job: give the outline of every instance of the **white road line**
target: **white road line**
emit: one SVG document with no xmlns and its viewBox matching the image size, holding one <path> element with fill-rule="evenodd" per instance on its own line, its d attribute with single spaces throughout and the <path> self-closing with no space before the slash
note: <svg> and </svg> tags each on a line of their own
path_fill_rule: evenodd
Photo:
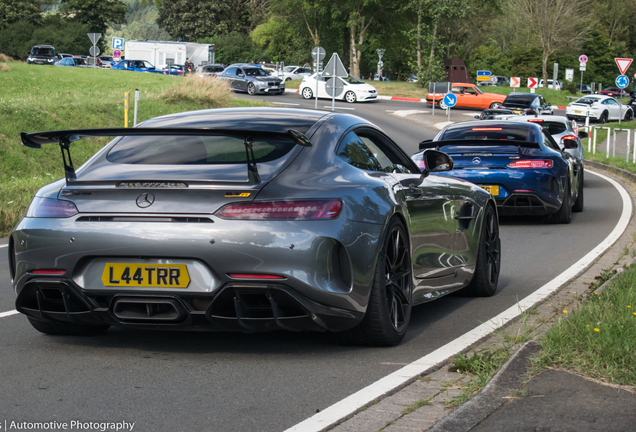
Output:
<svg viewBox="0 0 636 432">
<path fill-rule="evenodd" d="M 614 230 L 596 247 L 577 262 L 555 278 L 538 289 L 533 293 L 487 322 L 468 332 L 438 349 L 323 410 L 319 413 L 288 429 L 284 432 L 318 432 L 335 424 L 344 418 L 349 416 L 364 406 L 402 386 L 434 366 L 459 353 L 511 320 L 517 317 L 523 312 L 552 294 L 562 285 L 580 273 L 610 247 L 621 235 L 627 227 L 632 213 L 632 204 L 631 199 L 626 190 L 614 180 L 598 173 L 585 169 L 586 172 L 596 175 L 609 182 L 618 190 L 623 202 L 623 210 L 620 218 Z"/>
<path fill-rule="evenodd" d="M 275 102 L 271 102 L 274 104 L 290 106 L 299 106 L 300 104 L 295 103 L 291 103 Z"/>
<path fill-rule="evenodd" d="M 9 311 L 0 313 L 0 318 L 1 318 L 17 314 L 20 313 L 16 310 L 11 310 L 13 311 Z"/>
<path fill-rule="evenodd" d="M 419 110 L 398 110 L 396 111 L 392 111 L 391 114 L 403 118 L 410 115 L 425 114 L 430 112 L 431 111 Z"/>
<path fill-rule="evenodd" d="M 350 110 L 355 110 L 355 108 L 351 108 L 341 107 L 336 106 L 335 109 Z M 328 108 L 330 109 L 333 107 L 329 106 L 324 106 L 324 108 Z"/>
<path fill-rule="evenodd" d="M 3 248 L 8 247 L 8 244 L 2 244 L 4 245 L 0 245 L 0 248 Z"/>
</svg>

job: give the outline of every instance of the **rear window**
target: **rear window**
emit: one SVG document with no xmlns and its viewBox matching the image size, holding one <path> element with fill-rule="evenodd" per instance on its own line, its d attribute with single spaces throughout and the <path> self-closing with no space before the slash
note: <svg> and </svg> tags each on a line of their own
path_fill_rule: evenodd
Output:
<svg viewBox="0 0 636 432">
<path fill-rule="evenodd" d="M 246 152 L 243 138 L 231 136 L 144 136 L 140 137 L 124 137 L 110 150 L 106 158 L 109 162 L 123 164 L 164 165 L 205 165 L 246 163 Z M 270 162 L 281 158 L 291 151 L 295 144 L 293 140 L 284 136 L 278 137 L 253 137 L 253 149 L 256 163 Z"/>
<path fill-rule="evenodd" d="M 508 95 L 502 104 L 505 106 L 513 106 L 526 107 L 530 107 L 532 103 L 537 97 L 522 95 L 517 96 L 513 95 Z"/>
<path fill-rule="evenodd" d="M 560 134 L 566 131 L 568 126 L 560 122 L 541 122 L 536 124 L 540 125 L 543 129 L 544 130 L 548 132 L 552 135 Z"/>
<path fill-rule="evenodd" d="M 504 127 L 496 126 L 473 126 L 475 127 L 457 128 L 446 131 L 444 135 L 440 138 L 443 140 L 507 140 L 526 141 L 529 134 L 529 128 L 522 126 L 508 126 Z"/>
</svg>

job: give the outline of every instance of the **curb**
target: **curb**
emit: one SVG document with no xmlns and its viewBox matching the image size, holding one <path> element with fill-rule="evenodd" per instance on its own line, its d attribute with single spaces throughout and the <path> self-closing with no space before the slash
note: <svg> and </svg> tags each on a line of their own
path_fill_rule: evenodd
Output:
<svg viewBox="0 0 636 432">
<path fill-rule="evenodd" d="M 510 392 L 520 388 L 527 376 L 528 369 L 531 364 L 530 358 L 540 351 L 540 344 L 534 339 L 524 344 L 517 352 L 513 354 L 482 390 L 481 392 L 430 428 L 425 432 L 444 432 L 448 431 L 461 432 L 467 432 L 505 402 L 504 396 L 509 396 Z"/>
</svg>

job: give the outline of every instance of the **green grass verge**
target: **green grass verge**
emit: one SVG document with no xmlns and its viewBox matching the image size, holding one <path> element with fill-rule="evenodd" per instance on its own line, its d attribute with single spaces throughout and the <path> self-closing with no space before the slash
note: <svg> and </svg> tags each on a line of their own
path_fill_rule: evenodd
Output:
<svg viewBox="0 0 636 432">
<path fill-rule="evenodd" d="M 540 368 L 554 367 L 569 369 L 594 378 L 606 380 L 613 383 L 632 386 L 636 385 L 636 368 L 634 367 L 636 359 L 636 266 L 632 266 L 619 276 L 605 289 L 597 294 L 591 294 L 590 298 L 577 309 L 564 314 L 542 339 L 542 351 L 534 366 Z"/>
<path fill-rule="evenodd" d="M 18 134 L 22 131 L 34 132 L 46 130 L 124 126 L 124 92 L 129 91 L 134 98 L 134 89 L 141 91 L 138 113 L 138 122 L 162 115 L 206 108 L 214 105 L 206 105 L 189 100 L 184 100 L 168 103 L 164 100 L 164 93 L 181 82 L 182 78 L 155 74 L 108 70 L 29 65 L 19 62 L 10 62 L 0 69 L 0 236 L 6 236 L 21 218 L 33 195 L 41 186 L 64 176 L 59 146 L 45 146 L 41 149 L 30 149 L 22 145 Z M 109 139 L 81 140 L 72 146 L 73 164 L 78 167 L 104 145 Z M 252 106 L 259 103 L 243 99 L 230 99 L 229 106 Z M 132 127 L 133 105 L 131 101 L 129 120 Z"/>
</svg>

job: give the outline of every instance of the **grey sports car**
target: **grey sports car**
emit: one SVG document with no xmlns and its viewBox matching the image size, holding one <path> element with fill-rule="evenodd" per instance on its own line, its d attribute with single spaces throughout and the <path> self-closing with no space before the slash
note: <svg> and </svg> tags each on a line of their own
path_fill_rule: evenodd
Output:
<svg viewBox="0 0 636 432">
<path fill-rule="evenodd" d="M 52 143 L 61 145 L 66 177 L 38 190 L 26 214 L 10 236 L 9 255 L 12 283 L 17 295 L 16 306 L 38 331 L 50 334 L 97 334 L 112 325 L 148 329 L 194 329 L 255 331 L 275 329 L 337 331 L 347 343 L 395 346 L 404 338 L 413 306 L 458 290 L 477 297 L 495 294 L 500 268 L 500 241 L 495 201 L 489 193 L 470 183 L 433 173 L 453 169 L 450 157 L 436 150 L 426 151 L 424 172 L 385 133 L 370 122 L 351 115 L 316 111 L 267 108 L 242 108 L 198 111 L 158 117 L 140 124 L 137 128 L 77 130 L 22 133 L 23 144 L 35 148 Z M 116 136 L 77 171 L 71 162 L 70 145 L 83 137 Z"/>
</svg>

